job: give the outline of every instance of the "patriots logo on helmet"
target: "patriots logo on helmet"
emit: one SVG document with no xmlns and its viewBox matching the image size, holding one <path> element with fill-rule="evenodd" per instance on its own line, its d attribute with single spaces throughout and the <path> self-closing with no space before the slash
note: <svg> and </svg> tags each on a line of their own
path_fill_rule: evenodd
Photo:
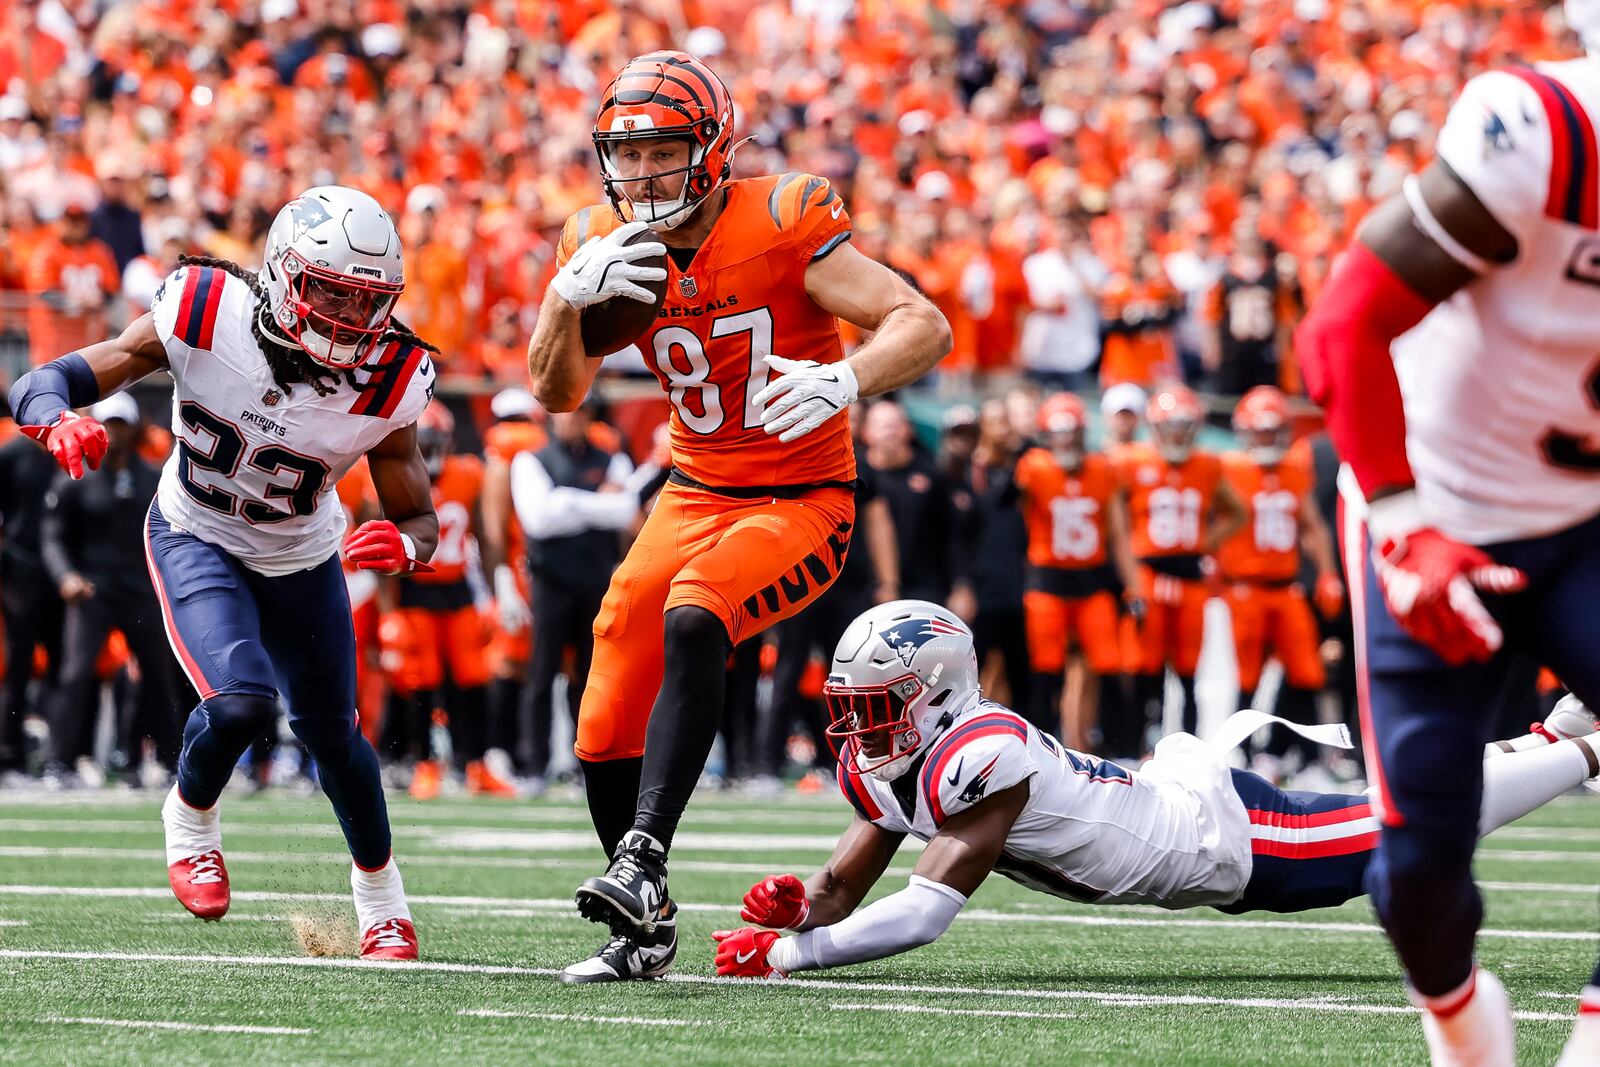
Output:
<svg viewBox="0 0 1600 1067">
<path fill-rule="evenodd" d="M 959 635 L 964 631 L 951 624 L 936 618 L 912 619 L 901 620 L 891 629 L 879 632 L 880 639 L 895 651 L 905 666 L 909 668 L 915 655 L 928 641 L 940 636 Z"/>
<path fill-rule="evenodd" d="M 331 215 L 320 201 L 314 198 L 300 197 L 288 203 L 294 222 L 294 238 L 297 239 L 307 232 L 320 226 L 331 219 Z"/>
</svg>

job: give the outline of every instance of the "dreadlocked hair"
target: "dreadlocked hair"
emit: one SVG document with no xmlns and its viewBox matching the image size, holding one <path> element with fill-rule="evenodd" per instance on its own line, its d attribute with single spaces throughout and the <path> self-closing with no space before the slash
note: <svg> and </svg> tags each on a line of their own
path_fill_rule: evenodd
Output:
<svg viewBox="0 0 1600 1067">
<path fill-rule="evenodd" d="M 276 383 L 287 397 L 295 384 L 309 384 L 320 395 L 330 395 L 336 391 L 341 371 L 323 367 L 264 332 L 259 313 L 250 315 L 251 334 L 264 355 Z M 266 299 L 258 274 L 234 262 L 216 257 L 184 254 L 179 256 L 179 264 L 223 270 L 244 282 L 248 286 L 258 303 Z M 391 316 L 388 327 L 377 344 L 395 341 L 414 345 L 436 355 L 441 351 L 414 333 L 408 326 Z M 371 387 L 377 375 L 369 376 L 366 382 L 358 381 L 351 368 L 342 371 L 344 381 L 353 389 L 359 392 Z M 375 371 L 383 369 L 387 364 L 379 364 L 367 369 Z"/>
</svg>

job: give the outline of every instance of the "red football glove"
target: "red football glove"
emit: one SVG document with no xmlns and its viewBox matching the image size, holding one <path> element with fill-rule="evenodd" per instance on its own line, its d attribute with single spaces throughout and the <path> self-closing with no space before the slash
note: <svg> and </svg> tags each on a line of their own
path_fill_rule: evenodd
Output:
<svg viewBox="0 0 1600 1067">
<path fill-rule="evenodd" d="M 1320 575 L 1315 586 L 1314 599 L 1317 609 L 1325 619 L 1333 620 L 1339 616 L 1343 608 L 1345 592 L 1343 584 L 1335 573 L 1329 572 Z"/>
<path fill-rule="evenodd" d="M 791 873 L 767 877 L 754 885 L 744 897 L 741 918 L 754 924 L 772 929 L 796 930 L 802 926 L 809 912 L 809 905 L 802 882 Z"/>
<path fill-rule="evenodd" d="M 85 469 L 97 469 L 108 448 L 108 440 L 104 427 L 94 419 L 66 410 L 49 427 L 23 426 L 23 431 L 36 440 L 41 441 L 63 470 L 73 479 L 81 479 Z"/>
<path fill-rule="evenodd" d="M 371 520 L 363 524 L 349 536 L 344 545 L 344 555 L 357 569 L 377 571 L 388 574 L 400 574 L 418 572 L 431 572 L 432 568 L 414 558 L 408 539 L 403 536 L 394 523 L 388 520 Z"/>
<path fill-rule="evenodd" d="M 1448 537 L 1433 527 L 1422 525 L 1412 491 L 1372 502 L 1368 526 L 1374 542 L 1374 566 L 1389 610 L 1405 632 L 1434 651 L 1449 664 L 1486 660 L 1500 649 L 1504 639 L 1500 629 L 1477 595 L 1479 590 L 1504 595 L 1524 588 L 1527 578 L 1519 569 L 1500 565 L 1481 550 Z"/>
<path fill-rule="evenodd" d="M 718 975 L 754 978 L 783 978 L 787 976 L 770 965 L 766 960 L 771 947 L 779 938 L 778 934 L 769 930 L 757 930 L 750 927 L 744 927 L 733 931 L 715 931 L 712 936 L 717 943 L 715 965 Z"/>
</svg>

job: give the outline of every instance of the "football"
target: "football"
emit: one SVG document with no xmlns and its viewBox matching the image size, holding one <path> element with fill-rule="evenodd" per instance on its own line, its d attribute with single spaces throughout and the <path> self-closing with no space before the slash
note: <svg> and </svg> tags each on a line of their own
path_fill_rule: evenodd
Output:
<svg viewBox="0 0 1600 1067">
<path fill-rule="evenodd" d="M 600 358 L 625 348 L 636 341 L 654 322 L 666 299 L 667 278 L 655 282 L 642 281 L 637 284 L 653 292 L 654 300 L 649 303 L 618 296 L 583 309 L 580 322 L 581 338 L 586 354 L 593 358 Z M 638 265 L 667 269 L 667 260 L 663 254 L 638 260 Z M 659 239 L 652 231 L 642 230 L 626 243 L 631 244 Z"/>
</svg>

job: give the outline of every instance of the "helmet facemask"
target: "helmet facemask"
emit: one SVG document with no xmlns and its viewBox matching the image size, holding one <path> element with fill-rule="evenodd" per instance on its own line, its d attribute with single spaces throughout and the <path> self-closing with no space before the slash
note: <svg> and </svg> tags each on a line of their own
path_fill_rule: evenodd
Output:
<svg viewBox="0 0 1600 1067">
<path fill-rule="evenodd" d="M 713 177 L 705 161 L 711 144 L 717 136 L 717 124 L 712 120 L 704 120 L 696 136 L 679 128 L 664 130 L 650 129 L 617 133 L 595 133 L 594 140 L 601 167 L 603 187 L 615 207 L 625 200 L 629 203 L 631 217 L 657 231 L 671 230 L 686 222 L 731 170 L 731 157 L 723 175 Z M 623 177 L 616 156 L 630 141 L 681 140 L 687 144 L 689 161 L 686 165 L 635 177 Z M 651 185 L 680 175 L 684 177 L 677 195 L 669 200 L 647 199 L 643 195 Z M 632 192 L 641 194 L 637 199 Z"/>
<path fill-rule="evenodd" d="M 1288 450 L 1290 434 L 1288 428 L 1282 425 L 1269 428 L 1246 428 L 1241 434 L 1246 452 L 1253 461 L 1264 466 L 1274 466 L 1282 461 Z"/>
<path fill-rule="evenodd" d="M 1170 416 L 1151 426 L 1158 453 L 1169 463 L 1180 464 L 1186 462 L 1193 453 L 1199 430 L 1199 420 L 1178 416 Z"/>
<path fill-rule="evenodd" d="M 281 262 L 287 294 L 272 318 L 275 331 L 300 346 L 313 361 L 332 369 L 349 369 L 363 364 L 387 329 L 395 303 L 404 285 L 332 271 L 308 262 L 296 249 L 286 249 Z"/>
<path fill-rule="evenodd" d="M 848 768 L 889 782 L 900 777 L 911 765 L 924 740 L 916 727 L 913 714 L 918 703 L 930 690 L 912 674 L 905 674 L 889 682 L 870 686 L 849 686 L 830 678 L 824 686 L 824 698 L 831 718 L 824 735 L 837 759 Z"/>
</svg>

